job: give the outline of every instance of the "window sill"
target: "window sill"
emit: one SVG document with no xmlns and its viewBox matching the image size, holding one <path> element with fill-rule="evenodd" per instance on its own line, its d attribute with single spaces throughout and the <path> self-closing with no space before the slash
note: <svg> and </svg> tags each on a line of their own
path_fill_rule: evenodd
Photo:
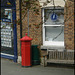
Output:
<svg viewBox="0 0 75 75">
<path fill-rule="evenodd" d="M 55 46 L 47 45 L 49 46 L 43 45 L 41 45 L 41 49 L 49 49 L 56 50 L 54 49 L 60 50 L 64 50 L 65 48 L 65 46 Z"/>
</svg>

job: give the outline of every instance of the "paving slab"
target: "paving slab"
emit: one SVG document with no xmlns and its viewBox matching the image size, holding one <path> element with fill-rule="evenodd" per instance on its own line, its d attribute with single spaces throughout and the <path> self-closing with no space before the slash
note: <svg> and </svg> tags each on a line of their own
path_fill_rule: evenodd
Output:
<svg viewBox="0 0 75 75">
<path fill-rule="evenodd" d="M 44 67 L 40 65 L 33 66 L 28 68 L 22 67 L 21 64 L 17 63 L 15 63 L 12 61 L 7 59 L 1 58 L 1 75 L 74 75 L 74 69 L 70 68 L 66 68 L 54 67 Z"/>
</svg>

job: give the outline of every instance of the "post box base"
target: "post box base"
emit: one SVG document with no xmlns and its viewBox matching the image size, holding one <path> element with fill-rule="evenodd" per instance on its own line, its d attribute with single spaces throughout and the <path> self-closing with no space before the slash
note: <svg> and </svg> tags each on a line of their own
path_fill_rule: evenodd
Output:
<svg viewBox="0 0 75 75">
<path fill-rule="evenodd" d="M 28 68 L 32 66 L 30 66 L 23 66 L 21 67 Z"/>
<path fill-rule="evenodd" d="M 40 61 L 38 60 L 32 60 L 32 65 L 40 65 Z"/>
</svg>

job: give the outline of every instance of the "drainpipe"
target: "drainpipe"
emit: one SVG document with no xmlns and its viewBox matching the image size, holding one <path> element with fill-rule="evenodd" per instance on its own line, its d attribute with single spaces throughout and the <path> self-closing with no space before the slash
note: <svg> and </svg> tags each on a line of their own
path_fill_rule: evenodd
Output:
<svg viewBox="0 0 75 75">
<path fill-rule="evenodd" d="M 21 10 L 21 6 L 22 0 L 19 0 L 19 5 L 20 13 L 19 11 L 20 15 L 20 38 L 22 38 L 22 19 Z"/>
<path fill-rule="evenodd" d="M 22 0 L 19 0 L 19 14 L 20 14 L 20 38 L 22 38 L 22 15 L 21 15 L 21 3 L 22 3 Z M 21 55 L 21 51 L 20 51 L 20 55 Z M 21 42 L 20 45 L 21 45 Z M 20 50 L 22 50 L 20 49 Z"/>
<path fill-rule="evenodd" d="M 28 20 L 27 18 L 28 26 L 28 37 L 29 35 L 29 8 L 27 11 Z"/>
</svg>

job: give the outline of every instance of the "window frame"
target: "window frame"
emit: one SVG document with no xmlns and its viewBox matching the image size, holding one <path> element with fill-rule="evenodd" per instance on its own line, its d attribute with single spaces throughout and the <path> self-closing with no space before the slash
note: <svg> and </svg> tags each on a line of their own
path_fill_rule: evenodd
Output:
<svg viewBox="0 0 75 75">
<path fill-rule="evenodd" d="M 43 28 L 42 26 L 43 30 L 42 28 L 43 32 L 43 45 L 47 46 L 45 45 L 49 46 L 47 45 L 58 46 L 64 46 L 64 41 L 45 41 L 45 27 L 48 26 L 62 26 L 60 25 L 46 25 L 44 22 L 45 19 L 44 16 L 45 11 L 43 10 L 48 9 L 52 10 L 49 8 L 42 8 L 42 14 L 43 24 Z M 58 10 L 64 10 L 64 8 L 59 8 L 61 9 L 55 9 Z M 65 24 L 61 25 L 64 26 L 64 25 Z"/>
</svg>

